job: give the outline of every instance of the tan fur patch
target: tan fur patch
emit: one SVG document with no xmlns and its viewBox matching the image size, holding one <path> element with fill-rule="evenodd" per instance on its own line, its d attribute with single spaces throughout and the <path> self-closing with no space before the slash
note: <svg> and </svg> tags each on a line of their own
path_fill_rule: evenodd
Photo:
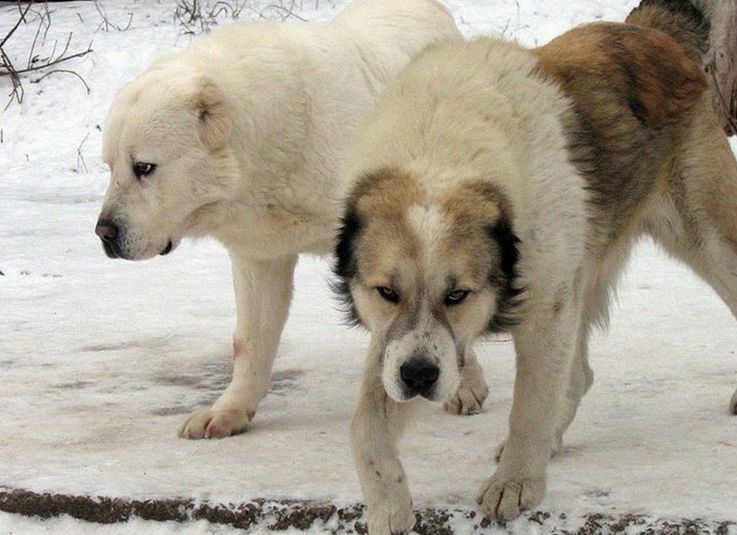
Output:
<svg viewBox="0 0 737 535">
<path fill-rule="evenodd" d="M 348 200 L 348 205 L 355 207 L 359 215 L 365 213 L 377 214 L 387 217 L 391 216 L 400 217 L 409 206 L 425 202 L 427 196 L 425 191 L 418 180 L 405 170 L 388 168 L 379 170 L 363 177 L 357 181 Z"/>
<path fill-rule="evenodd" d="M 454 183 L 438 195 L 437 202 L 441 210 L 451 222 L 451 230 L 440 243 L 439 250 L 448 262 L 456 265 L 456 275 L 459 287 L 476 288 L 484 285 L 491 265 L 499 264 L 497 252 L 489 250 L 490 244 L 489 230 L 501 218 L 512 221 L 511 209 L 506 197 L 499 187 L 489 181 L 477 180 Z"/>
<path fill-rule="evenodd" d="M 572 160 L 587 180 L 590 199 L 592 229 L 588 244 L 591 251 L 598 255 L 617 240 L 626 240 L 640 228 L 650 204 L 667 186 L 665 182 L 674 141 L 702 98 L 707 85 L 700 69 L 671 38 L 658 31 L 625 24 L 597 23 L 576 28 L 533 52 L 539 57 L 540 73 L 559 83 L 575 105 L 568 116 L 563 118 Z"/>
<path fill-rule="evenodd" d="M 676 120 L 695 105 L 707 87 L 705 78 L 700 68 L 673 39 L 661 32 L 630 25 L 606 23 L 595 23 L 576 28 L 555 39 L 548 44 L 533 51 L 539 57 L 542 69 L 561 83 L 566 90 L 576 93 L 586 89 L 580 87 L 578 75 L 583 71 L 605 81 L 626 99 L 632 111 L 641 121 L 659 125 Z"/>
<path fill-rule="evenodd" d="M 629 14 L 625 21 L 626 23 L 660 31 L 672 37 L 695 62 L 700 62 L 702 53 L 708 49 L 708 42 L 709 38 L 708 25 L 695 13 L 690 17 L 682 11 L 668 9 L 662 5 L 644 5 L 636 8 Z"/>
<path fill-rule="evenodd" d="M 511 209 L 505 196 L 498 186 L 488 181 L 478 180 L 455 183 L 443 191 L 438 197 L 438 203 L 442 210 L 451 215 L 458 221 L 469 220 L 482 220 L 487 224 L 492 224 L 501 216 L 511 218 Z"/>
<path fill-rule="evenodd" d="M 361 239 L 361 246 L 357 253 L 358 262 L 363 267 L 362 272 L 368 277 L 364 282 L 370 286 L 394 286 L 397 281 L 392 280 L 400 270 L 396 269 L 395 262 L 397 258 L 419 258 L 419 244 L 416 236 L 405 218 L 407 208 L 413 205 L 425 203 L 427 196 L 418 180 L 405 170 L 397 169 L 382 169 L 358 179 L 347 204 L 354 207 L 359 218 L 365 219 L 366 230 Z"/>
</svg>

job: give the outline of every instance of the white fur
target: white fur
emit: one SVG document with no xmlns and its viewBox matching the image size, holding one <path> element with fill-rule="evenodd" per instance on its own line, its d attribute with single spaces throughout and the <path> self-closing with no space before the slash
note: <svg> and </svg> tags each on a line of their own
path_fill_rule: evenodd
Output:
<svg viewBox="0 0 737 535">
<path fill-rule="evenodd" d="M 359 124 L 386 83 L 429 43 L 440 40 L 461 37 L 447 9 L 435 0 L 356 0 L 329 24 L 244 23 L 231 25 L 158 62 L 122 90 L 112 105 L 104 133 L 104 157 L 113 172 L 101 215 L 125 227 L 126 238 L 120 245 L 127 258 L 144 260 L 162 251 L 170 240 L 175 247 L 186 236 L 213 236 L 225 245 L 232 259 L 238 319 L 234 339 L 234 373 L 232 383 L 212 408 L 195 414 L 182 428 L 182 436 L 193 438 L 226 436 L 244 429 L 267 390 L 275 351 L 289 309 L 294 265 L 300 252 L 325 253 L 330 250 L 337 221 L 344 157 Z M 158 164 L 155 173 L 138 185 L 131 171 L 131 160 Z"/>
</svg>

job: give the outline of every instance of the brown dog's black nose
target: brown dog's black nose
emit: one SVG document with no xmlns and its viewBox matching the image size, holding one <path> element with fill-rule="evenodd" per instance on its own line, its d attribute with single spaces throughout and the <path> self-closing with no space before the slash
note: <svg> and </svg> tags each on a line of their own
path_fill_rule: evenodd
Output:
<svg viewBox="0 0 737 535">
<path fill-rule="evenodd" d="M 400 367 L 400 374 L 402 381 L 406 384 L 406 389 L 410 395 L 420 394 L 424 396 L 430 393 L 438 379 L 439 375 L 439 368 L 425 358 L 418 358 L 414 357 Z"/>
<path fill-rule="evenodd" d="M 118 234 L 118 228 L 116 224 L 109 220 L 100 219 L 97 223 L 95 228 L 95 232 L 98 236 L 103 242 L 109 243 L 113 242 L 116 238 Z"/>
</svg>

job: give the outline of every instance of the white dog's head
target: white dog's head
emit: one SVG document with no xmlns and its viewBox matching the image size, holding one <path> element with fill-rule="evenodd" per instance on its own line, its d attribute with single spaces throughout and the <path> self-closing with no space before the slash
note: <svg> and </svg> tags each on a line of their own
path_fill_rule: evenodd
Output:
<svg viewBox="0 0 737 535">
<path fill-rule="evenodd" d="M 405 401 L 417 395 L 433 401 L 444 401 L 458 389 L 466 353 L 474 339 L 485 333 L 498 331 L 513 325 L 521 291 L 517 286 L 518 241 L 511 228 L 511 210 L 504 194 L 491 183 L 480 180 L 454 183 L 432 197 L 410 173 L 394 169 L 385 169 L 364 177 L 358 182 L 349 199 L 336 250 L 335 272 L 339 279 L 337 290 L 348 304 L 353 321 L 368 327 L 381 350 L 382 380 L 387 394 L 396 401 Z"/>
<path fill-rule="evenodd" d="M 218 169 L 228 153 L 227 141 L 231 128 L 227 107 L 218 89 L 208 78 L 176 65 L 153 67 L 118 93 L 111 107 L 104 129 L 103 158 L 110 168 L 111 178 L 96 229 L 107 255 L 111 257 L 138 260 L 169 253 L 180 241 L 183 236 L 196 228 L 210 208 L 228 197 L 233 182 Z"/>
</svg>

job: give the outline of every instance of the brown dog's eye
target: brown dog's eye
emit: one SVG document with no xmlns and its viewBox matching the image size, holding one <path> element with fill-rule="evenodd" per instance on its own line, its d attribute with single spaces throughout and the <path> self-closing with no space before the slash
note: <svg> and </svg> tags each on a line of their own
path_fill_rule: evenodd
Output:
<svg viewBox="0 0 737 535">
<path fill-rule="evenodd" d="M 134 162 L 132 168 L 134 174 L 139 181 L 143 178 L 151 175 L 155 170 L 157 166 L 155 164 L 143 162 Z"/>
<path fill-rule="evenodd" d="M 378 287 L 377 290 L 383 299 L 392 303 L 398 303 L 400 299 L 399 295 L 394 289 L 387 287 Z"/>
<path fill-rule="evenodd" d="M 467 290 L 453 290 L 446 295 L 444 302 L 446 306 L 452 306 L 457 305 L 464 301 L 470 292 Z"/>
</svg>

